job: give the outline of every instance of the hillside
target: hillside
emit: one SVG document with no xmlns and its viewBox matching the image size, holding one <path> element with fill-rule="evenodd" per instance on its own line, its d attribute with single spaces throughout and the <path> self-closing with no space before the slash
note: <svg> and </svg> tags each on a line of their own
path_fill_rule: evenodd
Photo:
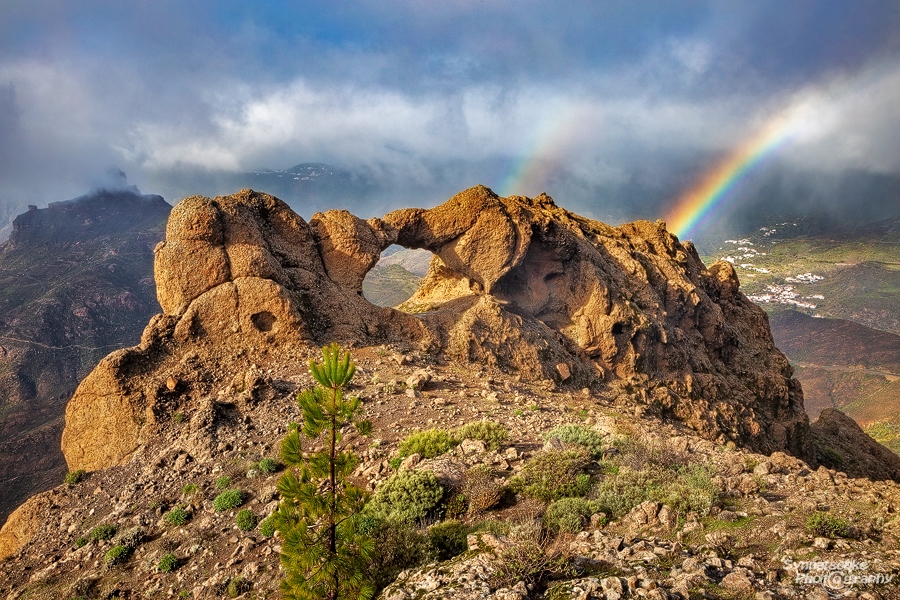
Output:
<svg viewBox="0 0 900 600">
<path fill-rule="evenodd" d="M 62 446 L 71 473 L 70 482 L 32 498 L 16 510 L 0 532 L 0 592 L 12 600 L 39 597 L 277 597 L 282 538 L 265 521 L 279 505 L 279 442 L 301 416 L 293 395 L 312 384 L 306 363 L 328 341 L 351 348 L 358 367 L 352 389 L 372 427 L 372 438 L 348 433 L 344 440 L 360 455 L 352 479 L 374 494 L 367 517 L 378 551 L 367 574 L 383 590 L 379 598 L 491 598 L 507 600 L 646 597 L 654 600 L 800 598 L 824 589 L 796 581 L 815 559 L 834 561 L 865 553 L 869 573 L 883 577 L 855 587 L 877 600 L 890 598 L 883 578 L 900 575 L 897 508 L 900 504 L 900 458 L 879 445 L 839 411 L 829 410 L 811 425 L 789 363 L 773 342 L 765 313 L 740 292 L 734 269 L 724 260 L 705 267 L 691 244 L 682 244 L 659 223 L 641 221 L 613 227 L 570 213 L 547 196 L 502 198 L 478 185 L 431 209 L 404 209 L 364 221 L 341 209 L 316 214 L 308 223 L 273 196 L 249 190 L 218 198 L 189 197 L 173 208 L 153 266 L 162 313 L 151 318 L 137 346 L 112 352 L 81 382 L 67 406 Z M 395 244 L 434 253 L 425 277 L 408 304 L 425 309 L 416 315 L 373 305 L 363 295 L 364 281 L 385 250 Z M 325 443 L 318 437 L 302 443 L 306 453 Z"/>
<path fill-rule="evenodd" d="M 152 278 L 153 247 L 163 236 L 163 226 L 171 207 L 159 196 L 141 195 L 135 191 L 102 191 L 21 214 L 14 221 L 10 239 L 0 247 L 0 459 L 0 523 L 12 509 L 30 495 L 58 484 L 67 470 L 59 445 L 65 405 L 78 383 L 109 351 L 136 343 L 148 319 L 159 310 Z"/>
</svg>

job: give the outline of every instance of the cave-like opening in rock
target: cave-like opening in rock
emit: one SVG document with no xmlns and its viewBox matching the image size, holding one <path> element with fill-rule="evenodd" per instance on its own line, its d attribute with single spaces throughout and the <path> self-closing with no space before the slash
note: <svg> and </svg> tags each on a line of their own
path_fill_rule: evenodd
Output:
<svg viewBox="0 0 900 600">
<path fill-rule="evenodd" d="M 391 245 L 382 252 L 379 262 L 367 273 L 362 285 L 365 298 L 374 305 L 385 307 L 397 307 L 416 293 L 427 272 L 433 255 L 430 251 L 421 249 L 408 249 L 398 245 Z"/>
</svg>

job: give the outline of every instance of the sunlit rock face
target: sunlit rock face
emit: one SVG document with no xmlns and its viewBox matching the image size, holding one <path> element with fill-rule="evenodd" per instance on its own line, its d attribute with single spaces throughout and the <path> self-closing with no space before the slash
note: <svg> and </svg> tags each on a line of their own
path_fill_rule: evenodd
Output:
<svg viewBox="0 0 900 600">
<path fill-rule="evenodd" d="M 726 262 L 704 267 L 690 243 L 682 244 L 659 223 L 637 222 L 615 227 L 580 217 L 557 206 L 549 196 L 503 198 L 478 185 L 431 209 L 406 209 L 364 221 L 343 210 L 315 214 L 308 223 L 277 198 L 249 190 L 219 198 L 188 197 L 172 210 L 164 240 L 155 250 L 157 293 L 163 312 L 149 323 L 139 346 L 109 355 L 82 383 L 68 405 L 62 446 L 70 468 L 96 469 L 119 463 L 157 431 L 157 422 L 173 403 L 201 403 L 222 385 L 222 376 L 267 361 L 299 360 L 310 347 L 333 341 L 348 345 L 367 345 L 389 341 L 413 344 L 430 353 L 558 386 L 580 388 L 648 407 L 661 415 L 680 420 L 710 439 L 730 439 L 758 450 L 806 453 L 808 426 L 801 392 L 786 358 L 774 346 L 765 314 L 740 293 L 736 273 Z M 435 256 L 418 292 L 398 310 L 373 306 L 362 295 L 362 281 L 390 244 L 430 250 Z"/>
</svg>

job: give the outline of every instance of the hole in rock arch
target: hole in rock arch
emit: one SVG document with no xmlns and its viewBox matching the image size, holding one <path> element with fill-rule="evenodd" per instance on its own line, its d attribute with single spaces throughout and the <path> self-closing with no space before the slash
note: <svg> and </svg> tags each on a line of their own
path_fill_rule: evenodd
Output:
<svg viewBox="0 0 900 600">
<path fill-rule="evenodd" d="M 392 245 L 382 252 L 379 262 L 367 273 L 362 285 L 364 297 L 373 304 L 384 307 L 396 307 L 411 297 L 418 289 L 422 280 L 427 273 L 433 255 L 429 250 L 415 249 L 407 249 L 398 245 Z"/>
<path fill-rule="evenodd" d="M 256 329 L 262 332 L 266 332 L 271 331 L 277 318 L 270 312 L 266 311 L 263 311 L 258 313 L 253 314 L 250 318 L 253 325 Z"/>
</svg>

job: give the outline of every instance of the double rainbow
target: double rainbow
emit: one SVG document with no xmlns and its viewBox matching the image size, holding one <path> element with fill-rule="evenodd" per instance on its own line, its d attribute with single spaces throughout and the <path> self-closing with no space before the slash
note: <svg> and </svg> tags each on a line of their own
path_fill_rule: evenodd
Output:
<svg viewBox="0 0 900 600">
<path fill-rule="evenodd" d="M 694 232 L 696 228 L 707 220 L 712 212 L 733 190 L 762 164 L 790 141 L 808 119 L 811 107 L 809 102 L 800 102 L 779 113 L 704 175 L 695 185 L 682 195 L 666 219 L 669 230 L 681 239 Z"/>
</svg>

